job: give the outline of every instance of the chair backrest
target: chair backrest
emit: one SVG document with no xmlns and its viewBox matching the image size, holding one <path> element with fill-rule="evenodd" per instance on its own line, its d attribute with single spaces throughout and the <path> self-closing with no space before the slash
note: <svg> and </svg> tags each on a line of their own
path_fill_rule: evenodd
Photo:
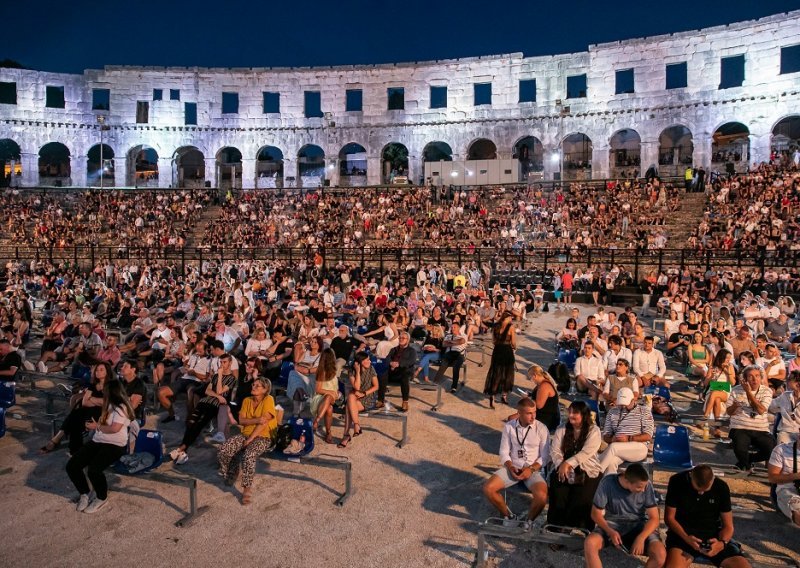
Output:
<svg viewBox="0 0 800 568">
<path fill-rule="evenodd" d="M 558 360 L 566 365 L 570 372 L 574 371 L 575 366 L 578 355 L 578 351 L 574 349 L 570 349 L 560 348 L 558 354 Z"/>
<path fill-rule="evenodd" d="M 588 407 L 590 411 L 595 413 L 595 421 L 598 426 L 601 426 L 600 414 L 598 401 L 593 399 L 585 399 L 583 400 Z"/>
<path fill-rule="evenodd" d="M 288 360 L 284 360 L 281 367 L 278 382 L 274 386 L 279 386 L 286 387 L 288 384 L 288 378 L 290 373 L 294 368 L 294 363 Z"/>
<path fill-rule="evenodd" d="M 164 454 L 163 449 L 163 437 L 161 431 L 142 429 L 140 430 L 135 443 L 134 453 L 149 453 L 153 455 L 155 459 L 153 466 L 148 469 L 156 468 L 162 463 Z"/>
<path fill-rule="evenodd" d="M 376 375 L 381 376 L 389 371 L 389 365 L 385 359 L 380 359 L 373 355 L 371 358 L 372 365 L 375 369 Z"/>
<path fill-rule="evenodd" d="M 663 468 L 678 470 L 687 469 L 693 467 L 688 429 L 684 426 L 667 424 L 659 424 L 656 429 L 653 450 L 653 457 L 654 465 Z"/>
<path fill-rule="evenodd" d="M 6 430 L 5 419 L 5 408 L 1 407 L 0 407 L 0 438 L 2 438 L 5 434 Z"/>
<path fill-rule="evenodd" d="M 16 382 L 11 381 L 0 382 L 0 407 L 4 408 L 10 408 L 16 404 L 15 391 Z"/>
<path fill-rule="evenodd" d="M 652 385 L 644 388 L 644 393 L 645 395 L 649 394 L 653 396 L 657 396 L 662 398 L 667 401 L 671 401 L 671 392 L 669 388 L 664 386 Z"/>
</svg>

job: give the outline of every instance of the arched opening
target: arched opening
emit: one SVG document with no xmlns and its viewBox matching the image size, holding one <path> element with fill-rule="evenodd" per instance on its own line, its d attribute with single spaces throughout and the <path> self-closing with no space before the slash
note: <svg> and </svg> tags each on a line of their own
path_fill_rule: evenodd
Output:
<svg viewBox="0 0 800 568">
<path fill-rule="evenodd" d="M 220 189 L 238 189 L 242 187 L 241 181 L 242 173 L 242 154 L 236 147 L 224 147 L 216 154 L 217 184 Z"/>
<path fill-rule="evenodd" d="M 497 149 L 495 143 L 487 139 L 477 139 L 469 146 L 467 154 L 467 160 L 493 160 L 497 159 Z"/>
<path fill-rule="evenodd" d="M 692 133 L 687 127 L 680 125 L 676 125 L 666 129 L 659 135 L 659 172 L 662 176 L 673 177 L 682 176 L 687 166 L 691 166 L 693 161 L 693 144 Z"/>
<path fill-rule="evenodd" d="M 424 178 L 426 184 L 441 185 L 445 182 L 445 177 L 449 178 L 443 170 L 441 162 L 452 162 L 453 158 L 452 147 L 448 144 L 441 141 L 435 141 L 427 144 L 424 148 L 422 154 Z"/>
<path fill-rule="evenodd" d="M 325 155 L 323 150 L 318 146 L 310 144 L 302 147 L 298 153 L 298 175 L 300 183 L 300 187 L 318 187 L 322 185 L 325 177 Z"/>
<path fill-rule="evenodd" d="M 338 156 L 340 172 L 340 185 L 347 187 L 355 187 L 367 185 L 367 155 L 366 150 L 362 145 L 355 143 L 349 143 L 341 149 Z"/>
<path fill-rule="evenodd" d="M 45 145 L 40 149 L 38 162 L 39 172 L 39 184 L 44 186 L 49 185 L 59 187 L 71 185 L 71 176 L 70 153 L 69 149 L 63 144 L 56 142 L 52 142 Z"/>
<path fill-rule="evenodd" d="M 101 149 L 101 145 L 97 144 L 90 149 L 87 154 L 87 185 L 91 186 L 114 187 L 114 151 L 110 146 L 103 144 Z"/>
<path fill-rule="evenodd" d="M 264 146 L 258 152 L 256 158 L 256 188 L 278 188 L 283 187 L 283 153 L 279 148 L 272 146 Z"/>
<path fill-rule="evenodd" d="M 383 173 L 383 183 L 389 184 L 398 183 L 409 183 L 408 172 L 408 149 L 403 144 L 397 143 L 391 143 L 384 147 L 382 154 Z"/>
<path fill-rule="evenodd" d="M 158 187 L 158 162 L 159 156 L 155 149 L 146 145 L 139 145 L 128 151 L 126 163 L 127 164 L 126 181 L 126 185 L 136 187 Z"/>
<path fill-rule="evenodd" d="M 562 142 L 562 177 L 566 180 L 586 180 L 591 179 L 592 171 L 592 157 L 593 149 L 591 139 L 586 135 L 582 133 L 574 133 L 567 136 Z"/>
<path fill-rule="evenodd" d="M 617 178 L 632 177 L 638 177 L 641 170 L 641 141 L 639 133 L 632 129 L 622 129 L 614 134 L 610 140 L 610 145 L 611 177 Z"/>
<path fill-rule="evenodd" d="M 540 140 L 533 136 L 526 136 L 521 139 L 514 145 L 512 157 L 518 159 L 520 171 L 520 180 L 537 179 L 541 179 L 541 173 L 544 169 L 544 151 L 543 146 Z"/>
<path fill-rule="evenodd" d="M 773 160 L 780 163 L 787 164 L 794 160 L 795 153 L 800 152 L 800 116 L 792 116 L 784 118 L 777 123 L 772 130 L 771 143 L 771 151 Z M 800 159 L 800 153 L 797 158 Z"/>
<path fill-rule="evenodd" d="M 750 149 L 749 128 L 740 122 L 730 122 L 722 125 L 714 132 L 712 139 L 712 165 L 716 167 L 724 167 L 730 173 L 747 171 L 749 160 Z"/>
<path fill-rule="evenodd" d="M 3 166 L 3 175 L 0 181 L 0 187 L 18 187 L 22 175 L 21 152 L 20 146 L 14 140 L 8 139 L 0 139 L 0 162 Z"/>
<path fill-rule="evenodd" d="M 193 146 L 186 146 L 177 149 L 173 156 L 173 176 L 172 185 L 181 188 L 199 188 L 205 186 L 205 159 L 203 153 L 197 148 Z"/>
</svg>

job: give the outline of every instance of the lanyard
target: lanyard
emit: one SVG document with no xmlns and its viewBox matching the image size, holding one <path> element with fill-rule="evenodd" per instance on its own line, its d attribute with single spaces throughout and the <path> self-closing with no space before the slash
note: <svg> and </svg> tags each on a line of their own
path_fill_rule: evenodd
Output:
<svg viewBox="0 0 800 568">
<path fill-rule="evenodd" d="M 524 448 L 524 444 L 530 432 L 532 426 L 528 426 L 522 439 L 520 441 L 518 427 L 515 428 L 515 435 L 518 442 L 521 448 Z"/>
</svg>

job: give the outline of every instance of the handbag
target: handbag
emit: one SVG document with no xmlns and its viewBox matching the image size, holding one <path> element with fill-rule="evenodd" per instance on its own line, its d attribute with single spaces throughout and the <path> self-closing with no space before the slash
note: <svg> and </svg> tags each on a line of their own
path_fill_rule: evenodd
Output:
<svg viewBox="0 0 800 568">
<path fill-rule="evenodd" d="M 587 476 L 585 472 L 578 466 L 572 470 L 571 475 L 568 476 L 567 481 L 568 485 L 582 485 L 585 483 Z"/>
</svg>

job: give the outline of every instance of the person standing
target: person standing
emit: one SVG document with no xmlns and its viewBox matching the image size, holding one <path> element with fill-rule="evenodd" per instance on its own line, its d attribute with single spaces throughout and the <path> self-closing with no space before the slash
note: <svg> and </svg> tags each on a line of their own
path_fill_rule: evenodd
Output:
<svg viewBox="0 0 800 568">
<path fill-rule="evenodd" d="M 730 491 L 726 483 L 715 476 L 709 465 L 698 465 L 690 470 L 674 474 L 669 480 L 665 506 L 665 523 L 668 528 L 666 543 L 667 553 L 666 567 L 675 568 L 687 568 L 697 557 L 709 561 L 715 566 L 725 568 L 750 568 L 750 564 L 743 556 L 739 546 L 731 542 L 734 531 Z"/>
<path fill-rule="evenodd" d="M 515 363 L 516 336 L 511 312 L 507 311 L 502 314 L 499 322 L 493 328 L 493 342 L 494 346 L 489 369 L 486 378 L 484 392 L 489 398 L 489 407 L 494 409 L 495 397 L 502 392 L 501 403 L 508 404 L 508 394 L 513 388 L 514 383 Z"/>
<path fill-rule="evenodd" d="M 135 418 L 134 411 L 128 400 L 122 382 L 115 380 L 107 380 L 103 389 L 103 403 L 99 421 L 92 420 L 86 422 L 86 428 L 94 433 L 93 438 L 79 449 L 66 464 L 66 472 L 79 494 L 77 512 L 96 513 L 108 503 L 108 486 L 103 471 L 125 454 L 128 444 L 129 435 L 128 426 Z M 90 503 L 90 482 L 96 496 Z M 86 475 L 83 468 L 87 468 Z"/>
</svg>

